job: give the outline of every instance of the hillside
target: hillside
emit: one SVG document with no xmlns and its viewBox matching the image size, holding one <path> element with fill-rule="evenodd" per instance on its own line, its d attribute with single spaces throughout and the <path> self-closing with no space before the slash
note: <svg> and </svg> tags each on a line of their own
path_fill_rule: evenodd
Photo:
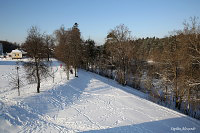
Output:
<svg viewBox="0 0 200 133">
<path fill-rule="evenodd" d="M 78 71 L 79 78 L 75 78 L 72 74 L 69 81 L 66 80 L 66 75 L 62 68 L 59 67 L 60 63 L 57 61 L 53 61 L 53 67 L 55 72 L 55 79 L 54 84 L 51 78 L 42 81 L 41 88 L 41 93 L 36 93 L 36 85 L 32 84 L 25 84 L 21 89 L 21 96 L 18 97 L 17 90 L 12 88 L 9 84 L 10 75 L 14 74 L 16 65 L 15 61 L 4 60 L 0 60 L 0 132 L 29 132 L 33 133 L 44 132 L 115 132 L 154 133 L 181 131 L 184 132 L 193 132 L 200 133 L 200 122 L 192 118 L 161 106 L 151 102 L 145 99 L 147 96 L 143 93 L 128 87 L 123 87 L 114 81 L 83 70 Z M 23 69 L 20 65 L 21 74 L 23 75 Z"/>
</svg>

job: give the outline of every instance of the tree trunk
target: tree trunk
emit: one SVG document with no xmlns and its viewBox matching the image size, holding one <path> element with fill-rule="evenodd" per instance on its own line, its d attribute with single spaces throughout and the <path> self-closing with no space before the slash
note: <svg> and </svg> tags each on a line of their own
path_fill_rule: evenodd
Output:
<svg viewBox="0 0 200 133">
<path fill-rule="evenodd" d="M 125 58 L 126 57 L 122 58 L 122 67 L 121 65 L 122 71 L 123 71 L 121 77 L 122 75 L 122 83 L 120 83 L 124 86 L 126 84 L 125 81 L 126 72 L 125 74 L 126 71 Z"/>
<path fill-rule="evenodd" d="M 175 96 L 175 108 L 178 108 L 179 103 L 177 93 Z"/>
<path fill-rule="evenodd" d="M 89 71 L 89 62 L 87 60 L 86 67 L 86 71 Z"/>
<path fill-rule="evenodd" d="M 50 57 L 49 52 L 47 56 L 49 57 L 47 57 L 48 59 L 48 63 L 50 61 Z"/>
<path fill-rule="evenodd" d="M 67 80 L 69 80 L 69 70 L 70 68 L 67 64 Z"/>
<path fill-rule="evenodd" d="M 17 67 L 17 82 L 18 92 L 18 96 L 20 96 L 20 84 L 19 75 L 18 71 L 19 67 Z"/>
<path fill-rule="evenodd" d="M 20 91 L 18 86 L 18 96 L 20 96 Z"/>
<path fill-rule="evenodd" d="M 36 62 L 36 69 L 37 83 L 37 93 L 40 93 L 40 81 L 39 68 L 37 60 Z"/>
<path fill-rule="evenodd" d="M 188 89 L 188 98 L 187 102 L 189 102 L 185 105 L 188 107 L 185 108 L 187 116 L 189 114 L 190 108 L 190 86 Z"/>
<path fill-rule="evenodd" d="M 38 76 L 38 80 L 39 80 L 37 84 L 37 93 L 40 93 L 40 78 Z"/>
<path fill-rule="evenodd" d="M 167 101 L 168 89 L 166 84 L 165 89 L 165 103 Z"/>
<path fill-rule="evenodd" d="M 182 100 L 181 96 L 180 99 L 178 103 L 178 110 L 182 109 L 181 108 Z"/>
<path fill-rule="evenodd" d="M 19 76 L 18 79 L 18 96 L 20 96 L 20 85 Z"/>
<path fill-rule="evenodd" d="M 175 103 L 175 108 L 178 108 L 179 104 L 178 93 L 178 75 L 177 62 L 175 65 L 175 89 L 174 87 L 175 91 L 175 99 L 176 105 Z"/>
</svg>

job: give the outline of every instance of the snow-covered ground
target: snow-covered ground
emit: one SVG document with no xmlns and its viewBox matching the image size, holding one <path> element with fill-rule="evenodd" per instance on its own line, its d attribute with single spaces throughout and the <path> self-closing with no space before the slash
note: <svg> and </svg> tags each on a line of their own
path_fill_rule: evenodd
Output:
<svg viewBox="0 0 200 133">
<path fill-rule="evenodd" d="M 16 65 L 15 61 L 0 59 L 0 133 L 9 132 L 29 132 L 33 133 L 44 132 L 103 132 L 114 132 L 149 133 L 178 132 L 193 132 L 200 133 L 200 121 L 199 121 L 187 116 L 145 100 L 146 95 L 138 91 L 128 87 L 122 87 L 114 81 L 83 70 L 78 71 L 79 78 L 75 78 L 72 74 L 69 81 L 66 80 L 66 75 L 62 68 L 60 68 L 58 61 L 53 60 L 53 67 L 55 72 L 55 79 L 54 83 L 50 76 L 47 80 L 43 80 L 41 86 L 41 93 L 36 93 L 36 84 L 25 84 L 21 89 L 21 96 L 18 96 L 17 90 L 12 88 L 9 84 L 10 75 L 16 72 Z M 21 73 L 23 74 L 22 66 L 20 66 Z"/>
</svg>

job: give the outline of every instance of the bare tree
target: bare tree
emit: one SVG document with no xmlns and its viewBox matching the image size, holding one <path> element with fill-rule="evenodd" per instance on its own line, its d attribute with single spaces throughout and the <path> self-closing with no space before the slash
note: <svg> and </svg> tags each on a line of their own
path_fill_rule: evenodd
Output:
<svg viewBox="0 0 200 133">
<path fill-rule="evenodd" d="M 31 27 L 29 31 L 28 30 L 28 35 L 25 42 L 23 46 L 22 46 L 25 51 L 27 52 L 29 57 L 30 57 L 30 61 L 28 62 L 24 62 L 24 67 L 27 73 L 27 77 L 31 82 L 36 81 L 37 83 L 37 90 L 38 94 L 40 92 L 40 88 L 41 78 L 49 76 L 48 75 L 48 71 L 49 73 L 48 66 L 44 61 L 46 58 L 45 56 L 46 50 L 44 38 L 44 35 L 42 35 L 37 27 Z"/>
<path fill-rule="evenodd" d="M 70 36 L 71 35 L 69 42 L 70 40 L 70 49 L 72 52 L 72 63 L 73 61 L 72 66 L 73 66 L 75 70 L 74 75 L 75 73 L 75 77 L 78 77 L 77 72 L 78 68 L 80 65 L 81 58 L 82 52 L 82 47 L 81 42 L 82 44 L 80 29 L 79 31 L 78 25 L 79 24 L 75 23 L 72 28 L 71 32 Z"/>
<path fill-rule="evenodd" d="M 52 57 L 54 48 L 55 47 L 54 38 L 53 37 L 49 35 L 45 35 L 44 37 L 45 39 L 45 43 L 46 51 L 45 49 L 46 52 L 45 53 L 47 57 L 47 61 L 50 61 L 50 57 Z"/>
<path fill-rule="evenodd" d="M 187 87 L 185 98 L 187 102 L 185 109 L 187 114 L 188 113 L 192 110 L 192 112 L 195 112 L 196 109 L 200 103 L 198 99 L 200 99 L 200 76 L 199 78 L 200 72 L 200 24 L 197 17 L 191 17 L 189 21 L 185 21 L 184 24 L 184 31 L 183 29 L 181 33 L 183 37 L 182 36 L 181 42 L 187 50 L 184 55 L 185 57 L 185 62 L 183 65 L 183 66 L 185 69 L 185 83 Z M 195 113 L 194 116 L 195 118 Z M 191 106 L 192 104 L 192 108 Z"/>
<path fill-rule="evenodd" d="M 129 42 L 131 38 L 130 32 L 128 28 L 124 25 L 123 24 L 118 26 L 117 26 L 112 30 L 108 33 L 106 43 L 106 49 L 108 53 L 109 51 L 111 58 L 109 59 L 112 59 L 115 63 L 116 61 L 116 66 L 117 70 L 118 78 L 119 83 L 123 84 L 124 86 L 126 83 L 125 75 L 126 77 L 126 75 L 129 58 L 130 51 L 129 47 L 130 43 Z"/>
<path fill-rule="evenodd" d="M 64 27 L 62 27 L 58 30 L 55 32 L 57 40 L 58 45 L 57 46 L 55 51 L 56 55 L 56 57 L 60 60 L 65 63 L 66 67 L 67 75 L 68 80 L 69 78 L 69 71 L 72 65 L 74 67 L 75 71 L 75 77 L 78 77 L 77 72 L 77 70 L 81 63 L 82 47 L 81 45 L 82 41 L 80 37 L 81 36 L 80 32 L 78 28 L 78 24 L 76 22 L 73 27 L 67 30 L 66 31 Z"/>
<path fill-rule="evenodd" d="M 58 60 L 63 61 L 61 62 L 65 63 L 67 75 L 67 79 L 69 80 L 69 71 L 70 67 L 72 64 L 71 53 L 69 41 L 68 41 L 70 36 L 70 32 L 63 27 L 59 28 L 61 29 L 55 31 L 56 38 L 57 44 L 56 48 L 55 49 L 55 54 Z"/>
</svg>

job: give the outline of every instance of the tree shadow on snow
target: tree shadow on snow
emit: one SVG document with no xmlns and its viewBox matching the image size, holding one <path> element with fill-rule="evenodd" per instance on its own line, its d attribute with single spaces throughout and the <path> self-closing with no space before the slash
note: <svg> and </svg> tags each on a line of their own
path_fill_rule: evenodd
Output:
<svg viewBox="0 0 200 133">
<path fill-rule="evenodd" d="M 82 71 L 84 73 L 88 73 L 94 77 L 91 77 L 101 81 L 102 82 L 106 84 L 107 84 L 112 87 L 117 88 L 131 94 L 135 94 L 134 95 L 143 99 L 147 99 L 148 97 L 148 95 L 140 91 L 135 89 L 128 86 L 123 86 L 116 81 L 112 79 L 105 77 L 102 76 L 95 73 L 94 73 L 87 71 L 81 69 L 80 71 Z M 99 90 L 103 89 L 105 88 L 99 88 Z"/>
<path fill-rule="evenodd" d="M 61 110 L 62 110 L 66 107 L 69 106 L 79 99 L 84 90 L 89 82 L 89 78 L 88 80 L 81 80 L 81 78 L 76 78 L 70 80 L 62 85 L 55 86 L 51 89 L 46 91 L 41 91 L 41 93 L 37 94 L 36 95 L 27 97 L 17 105 L 7 106 L 7 111 L 2 113 L 4 114 L 0 114 L 0 116 L 1 120 L 2 118 L 9 121 L 13 125 L 18 125 L 20 126 L 26 124 L 30 124 L 36 120 L 40 119 L 42 119 L 38 116 L 48 114 L 52 118 L 51 113 Z"/>
<path fill-rule="evenodd" d="M 19 65 L 23 65 L 23 60 L 17 60 L 7 61 L 9 60 L 3 61 L 5 60 L 0 60 L 0 65 L 16 65 L 16 64 L 18 61 Z M 56 60 L 52 60 L 51 63 L 52 66 L 61 66 L 59 65 L 64 63 L 61 62 Z"/>
<path fill-rule="evenodd" d="M 73 79 L 72 79 L 62 85 L 58 85 L 47 91 L 42 91 L 41 89 L 41 93 L 38 94 L 30 97 L 25 98 L 22 102 L 23 103 L 29 106 L 29 109 L 33 110 L 32 111 L 41 115 L 48 113 L 51 113 L 55 111 L 61 110 L 68 106 L 72 104 L 79 99 L 84 90 L 89 82 L 89 78 L 88 80 L 82 80 L 79 78 L 75 78 Z"/>
<path fill-rule="evenodd" d="M 62 85 L 56 86 L 49 90 L 40 93 L 36 95 L 25 98 L 24 100 L 20 102 L 20 106 L 15 105 L 8 107 L 7 111 L 0 116 L 8 120 L 14 125 L 24 125 L 24 122 L 29 125 L 36 120 L 40 120 L 40 115 L 44 115 L 48 113 L 49 116 L 52 117 L 51 114 L 55 115 L 54 111 L 55 112 L 62 110 L 71 105 L 77 101 L 81 98 L 82 93 L 86 92 L 85 90 L 91 82 L 102 82 L 110 86 L 118 88 L 123 90 L 129 93 L 134 94 L 144 99 L 143 93 L 135 91 L 131 88 L 122 86 L 118 84 L 114 81 L 98 75 L 93 73 L 89 73 L 83 70 L 80 70 L 79 77 L 70 80 Z M 191 128 L 195 127 L 196 129 L 192 132 L 200 132 L 199 125 L 198 127 L 199 122 L 197 122 L 191 118 L 187 117 L 180 117 L 178 118 L 174 118 L 162 120 L 130 125 L 111 128 L 96 130 L 86 131 L 86 133 L 93 132 L 132 132 L 136 133 L 143 132 L 157 132 L 159 133 L 165 131 L 170 132 L 174 132 L 173 128 L 179 127 L 180 128 Z M 106 86 L 102 87 L 94 87 L 94 91 L 100 91 L 107 88 Z M 176 130 L 176 132 L 178 131 L 180 130 Z"/>
<path fill-rule="evenodd" d="M 16 65 L 16 64 L 18 61 L 0 61 L 0 65 Z M 21 65 L 23 64 L 19 61 L 19 65 Z"/>
<path fill-rule="evenodd" d="M 16 105 L 11 105 L 13 106 L 9 106 L 6 111 L 7 112 L 2 112 L 4 113 L 0 114 L 0 119 L 2 119 L 2 118 L 9 121 L 12 125 L 16 125 L 20 126 L 24 124 L 29 120 L 31 119 L 31 121 L 33 121 L 39 118 L 38 117 L 36 114 L 31 113 L 27 110 L 23 108 L 19 107 Z"/>
<path fill-rule="evenodd" d="M 52 67 L 53 66 L 60 66 L 60 64 L 65 65 L 60 61 L 56 60 L 51 60 L 50 62 Z"/>
<path fill-rule="evenodd" d="M 188 133 L 190 132 L 195 133 L 199 133 L 200 131 L 200 126 L 196 123 L 192 121 L 187 119 L 187 117 L 178 117 L 176 118 L 172 118 L 163 120 L 147 122 L 142 123 L 138 124 L 129 125 L 125 126 L 121 126 L 112 128 L 103 129 L 86 131 L 82 132 L 83 133 L 165 133 L 163 132 L 172 133 L 180 132 L 183 133 Z"/>
</svg>

